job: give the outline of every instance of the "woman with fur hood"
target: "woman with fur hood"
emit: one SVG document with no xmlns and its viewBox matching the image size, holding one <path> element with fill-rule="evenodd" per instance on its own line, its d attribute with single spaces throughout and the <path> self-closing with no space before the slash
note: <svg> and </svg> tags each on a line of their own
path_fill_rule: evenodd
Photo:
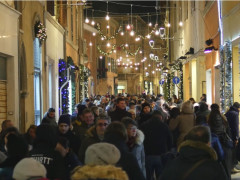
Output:
<svg viewBox="0 0 240 180">
<path fill-rule="evenodd" d="M 132 119 L 128 117 L 126 117 L 122 119 L 122 122 L 125 126 L 127 130 L 128 137 L 127 146 L 128 144 L 129 151 L 133 153 L 137 160 L 140 168 L 143 173 L 144 177 L 146 178 L 145 160 L 145 155 L 143 142 L 144 140 L 144 135 L 142 131 L 138 129 L 137 128 L 137 122 Z"/>
<path fill-rule="evenodd" d="M 176 128 L 179 132 L 179 136 L 177 139 L 177 147 L 182 143 L 186 134 L 194 127 L 195 123 L 195 118 L 193 106 L 191 102 L 192 101 L 187 101 L 182 104 L 181 111 L 180 115 L 175 119 L 171 120 L 169 123 L 169 127 L 171 131 L 174 131 Z"/>
</svg>

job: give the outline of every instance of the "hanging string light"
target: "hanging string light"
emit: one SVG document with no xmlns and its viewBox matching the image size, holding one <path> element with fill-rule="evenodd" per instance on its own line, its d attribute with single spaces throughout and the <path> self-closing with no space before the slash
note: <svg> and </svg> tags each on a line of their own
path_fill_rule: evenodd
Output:
<svg viewBox="0 0 240 180">
<path fill-rule="evenodd" d="M 109 18 L 108 5 L 108 0 L 107 3 L 107 14 L 105 18 L 108 22 L 110 18 L 110 16 Z"/>
<path fill-rule="evenodd" d="M 85 6 L 86 10 L 86 16 L 85 23 L 89 23 L 89 20 L 87 16 L 87 8 Z"/>
<path fill-rule="evenodd" d="M 91 25 L 93 25 L 94 27 L 95 23 L 93 14 L 94 12 L 94 8 L 92 11 L 92 18 Z"/>
</svg>

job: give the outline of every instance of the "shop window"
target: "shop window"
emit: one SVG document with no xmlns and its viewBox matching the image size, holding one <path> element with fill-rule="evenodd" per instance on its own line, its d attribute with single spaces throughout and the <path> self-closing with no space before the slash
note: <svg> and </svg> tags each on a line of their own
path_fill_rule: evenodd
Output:
<svg viewBox="0 0 240 180">
<path fill-rule="evenodd" d="M 41 57 L 42 55 L 40 42 L 38 38 L 35 38 L 34 41 L 34 76 L 34 106 L 35 120 L 35 124 L 38 125 L 39 125 L 41 121 L 42 107 L 41 109 L 42 104 L 41 95 Z"/>
</svg>

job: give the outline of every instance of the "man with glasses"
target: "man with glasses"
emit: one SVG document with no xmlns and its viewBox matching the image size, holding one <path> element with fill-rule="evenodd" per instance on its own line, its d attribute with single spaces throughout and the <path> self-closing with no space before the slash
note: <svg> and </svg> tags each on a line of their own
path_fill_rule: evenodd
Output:
<svg viewBox="0 0 240 180">
<path fill-rule="evenodd" d="M 88 147 L 93 144 L 98 143 L 103 141 L 104 137 L 104 133 L 107 127 L 110 123 L 110 118 L 102 114 L 100 114 L 96 121 L 96 122 L 95 126 L 92 127 L 87 131 L 86 136 L 83 141 L 78 154 L 79 156 L 80 161 L 84 163 L 85 157 L 85 152 Z"/>
</svg>

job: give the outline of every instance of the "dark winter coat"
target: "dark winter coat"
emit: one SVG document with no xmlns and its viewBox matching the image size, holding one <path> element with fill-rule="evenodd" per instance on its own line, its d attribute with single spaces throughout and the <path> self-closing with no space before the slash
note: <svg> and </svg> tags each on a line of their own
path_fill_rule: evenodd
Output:
<svg viewBox="0 0 240 180">
<path fill-rule="evenodd" d="M 12 157 L 8 157 L 5 161 L 0 164 L 0 179 L 3 180 L 12 180 L 13 170 L 15 166 L 22 158 Z"/>
<path fill-rule="evenodd" d="M 233 141 L 236 142 L 234 141 L 238 140 L 239 136 L 239 110 L 237 108 L 233 107 L 230 108 L 230 109 L 225 115 L 227 118 L 229 126 L 231 130 L 231 136 Z"/>
<path fill-rule="evenodd" d="M 180 152 L 180 156 L 175 159 L 169 163 L 163 172 L 161 176 L 161 180 L 177 180 L 182 179 L 182 178 L 186 173 L 189 170 L 198 162 L 203 159 L 207 159 L 205 161 L 197 167 L 187 176 L 185 180 L 227 180 L 228 178 L 223 168 L 219 163 L 217 160 L 217 156 L 215 151 L 206 144 L 201 142 L 187 140 L 189 141 L 185 141 L 179 146 Z"/>
<path fill-rule="evenodd" d="M 101 142 L 101 141 L 98 136 L 96 131 L 96 127 L 94 126 L 92 127 L 86 132 L 86 136 L 83 141 L 80 148 L 78 154 L 78 158 L 79 156 L 80 161 L 84 163 L 85 159 L 85 153 L 88 147 L 93 144 Z"/>
<path fill-rule="evenodd" d="M 117 162 L 116 166 L 118 166 L 122 168 L 127 174 L 129 178 L 129 180 L 143 180 L 145 179 L 142 172 L 141 171 L 136 158 L 135 157 L 132 153 L 128 152 L 128 148 L 126 144 L 123 139 L 114 134 L 107 134 L 109 135 L 105 135 L 104 140 L 106 142 L 115 145 L 119 150 L 121 154 L 120 160 Z"/>
<path fill-rule="evenodd" d="M 111 116 L 111 121 L 114 122 L 115 121 L 119 121 L 120 122 L 123 117 L 130 117 L 131 118 L 132 117 L 131 113 L 127 112 L 125 109 L 123 110 L 117 107 L 115 108 L 117 109 L 109 113 L 110 118 Z"/>
<path fill-rule="evenodd" d="M 44 124 L 42 123 L 47 124 L 52 125 L 52 126 L 57 128 L 58 126 L 56 122 L 56 121 L 55 117 L 51 118 L 48 116 L 48 112 L 47 114 L 46 112 L 42 120 L 41 124 Z"/>
<path fill-rule="evenodd" d="M 145 122 L 151 118 L 152 114 L 151 112 L 147 114 L 145 114 L 142 112 L 141 112 L 139 117 L 137 121 L 138 122 L 138 126 L 140 126 Z"/>
<path fill-rule="evenodd" d="M 210 113 L 210 111 L 209 110 L 206 110 L 202 111 L 198 111 L 198 113 L 196 115 L 196 125 L 201 125 L 205 123 L 207 123 L 207 117 Z"/>
<path fill-rule="evenodd" d="M 66 153 L 68 154 L 64 157 L 65 167 L 67 171 L 67 178 L 70 179 L 71 173 L 75 167 L 84 165 L 79 161 L 79 160 L 76 154 L 72 152 L 68 152 L 70 153 Z"/>
<path fill-rule="evenodd" d="M 144 177 L 146 177 L 145 159 L 144 144 L 143 146 L 144 138 L 144 134 L 141 132 L 143 131 L 137 130 L 137 136 L 136 134 L 135 144 L 131 151 L 133 153 L 137 160 L 140 168 L 143 173 Z"/>
<path fill-rule="evenodd" d="M 35 145 L 32 151 L 29 152 L 29 157 L 31 157 L 35 159 L 44 165 L 47 171 L 47 177 L 51 179 L 66 179 L 66 175 L 67 173 L 64 164 L 64 160 L 63 158 L 58 151 L 55 151 L 54 148 L 50 147 L 46 144 L 42 143 L 38 143 L 40 144 Z"/>
<path fill-rule="evenodd" d="M 84 122 L 75 121 L 75 123 L 73 125 L 73 132 L 79 139 L 80 137 L 81 143 L 85 137 L 85 135 L 88 129 L 94 125 L 89 125 Z"/>
<path fill-rule="evenodd" d="M 161 121 L 161 120 L 157 118 L 153 118 L 144 123 L 140 127 L 140 128 L 143 132 L 145 136 L 144 145 L 145 151 L 145 155 L 161 155 L 169 151 L 172 146 L 172 136 L 170 131 L 167 125 L 162 122 Z"/>
<path fill-rule="evenodd" d="M 81 141 L 80 138 L 79 138 L 75 135 L 73 134 L 71 130 L 70 130 L 65 134 L 61 134 L 58 130 L 58 134 L 60 137 L 64 137 L 64 138 L 68 139 L 69 142 L 69 146 L 75 154 L 77 154 L 79 150 L 81 145 Z"/>
</svg>

